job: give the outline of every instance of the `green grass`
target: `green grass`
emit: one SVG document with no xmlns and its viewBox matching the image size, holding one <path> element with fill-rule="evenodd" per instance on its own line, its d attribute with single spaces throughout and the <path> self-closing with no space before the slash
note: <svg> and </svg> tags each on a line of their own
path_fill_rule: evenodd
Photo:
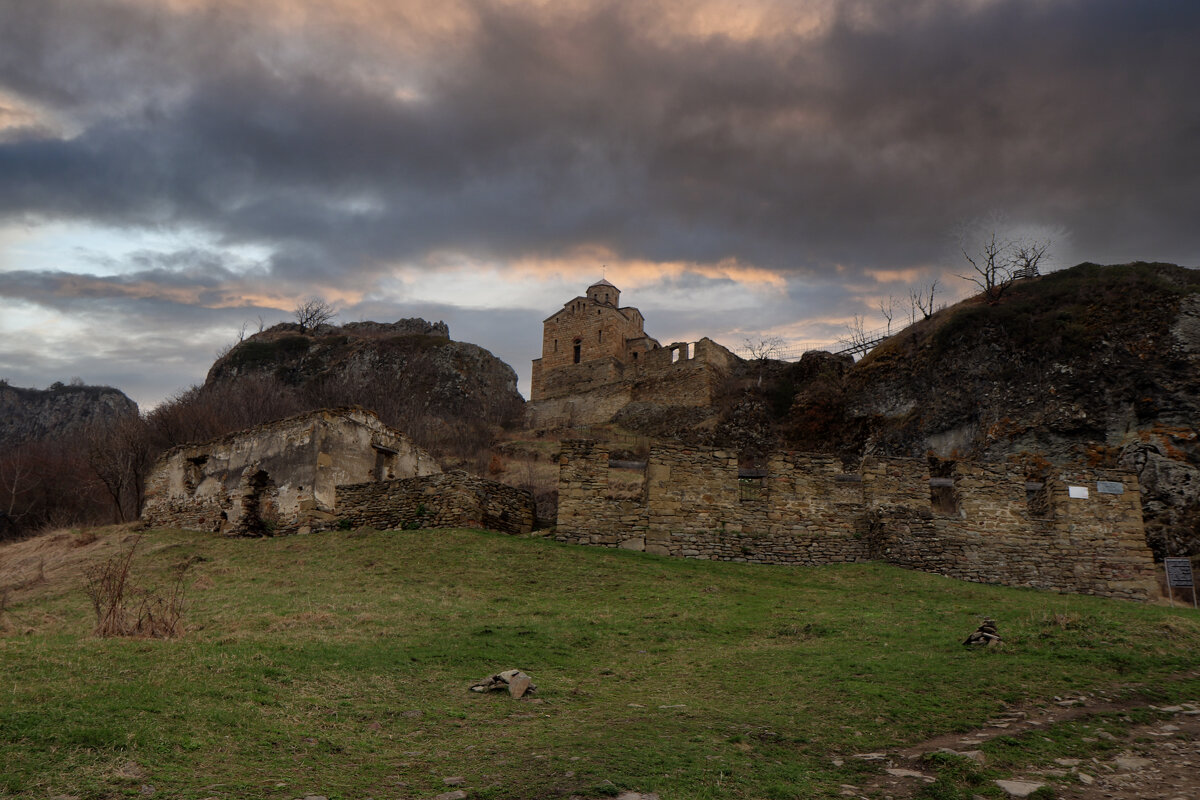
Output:
<svg viewBox="0 0 1200 800">
<path fill-rule="evenodd" d="M 176 532 L 148 533 L 136 563 L 143 581 L 164 583 L 172 565 L 197 556 L 183 638 L 172 641 L 101 640 L 90 637 L 91 609 L 77 579 L 55 578 L 34 595 L 9 604 L 0 658 L 0 797 L 135 797 L 144 783 L 173 798 L 428 797 L 447 790 L 442 778 L 463 775 L 473 798 L 604 797 L 629 788 L 673 798 L 833 798 L 865 768 L 852 758 L 835 768 L 832 757 L 886 748 L 981 724 L 1008 703 L 1035 702 L 1065 693 L 1155 682 L 1165 694 L 1195 692 L 1200 682 L 1165 681 L 1194 667 L 1200 628 L 1192 611 L 963 583 L 875 564 L 790 568 L 675 560 L 469 531 L 336 533 L 265 540 L 227 540 Z M 509 667 L 524 669 L 540 688 L 533 702 L 467 692 L 471 682 Z M 984 614 L 996 618 L 1008 645 L 1001 650 L 968 650 L 959 643 Z"/>
</svg>

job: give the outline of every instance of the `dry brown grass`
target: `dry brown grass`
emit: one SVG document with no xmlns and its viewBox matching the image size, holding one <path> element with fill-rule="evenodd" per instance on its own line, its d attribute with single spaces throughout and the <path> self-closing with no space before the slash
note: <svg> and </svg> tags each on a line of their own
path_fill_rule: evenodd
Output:
<svg viewBox="0 0 1200 800">
<path fill-rule="evenodd" d="M 18 605 L 75 592 L 83 588 L 88 571 L 129 547 L 136 537 L 135 523 L 83 530 L 73 529 L 55 529 L 27 539 L 0 545 L 0 632 L 29 631 L 39 622 L 25 617 L 18 621 L 12 620 L 8 610 Z"/>
<path fill-rule="evenodd" d="M 77 583 L 82 567 L 110 554 L 123 533 L 128 534 L 133 526 L 116 526 L 102 530 L 106 533 L 103 537 L 94 531 L 53 530 L 25 540 L 0 545 L 0 590 L 8 589 L 11 602 L 19 602 L 41 593 L 59 588 L 65 583 Z"/>
</svg>

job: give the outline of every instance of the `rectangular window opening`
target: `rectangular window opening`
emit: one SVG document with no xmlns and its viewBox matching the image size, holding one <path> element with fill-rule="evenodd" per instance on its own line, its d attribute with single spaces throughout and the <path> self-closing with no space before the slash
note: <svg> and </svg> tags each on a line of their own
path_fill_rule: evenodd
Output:
<svg viewBox="0 0 1200 800">
<path fill-rule="evenodd" d="M 738 467 L 738 491 L 739 501 L 759 501 L 767 499 L 767 470 L 760 464 L 751 464 Z"/>
<path fill-rule="evenodd" d="M 639 501 L 644 500 L 647 462 L 640 460 L 610 458 L 608 465 L 608 487 L 606 498 L 612 500 Z"/>
</svg>

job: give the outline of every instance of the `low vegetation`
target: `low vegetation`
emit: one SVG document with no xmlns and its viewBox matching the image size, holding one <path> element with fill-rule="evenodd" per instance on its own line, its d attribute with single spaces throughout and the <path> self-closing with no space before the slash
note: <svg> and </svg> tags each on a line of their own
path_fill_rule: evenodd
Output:
<svg viewBox="0 0 1200 800">
<path fill-rule="evenodd" d="M 1052 703 L 1056 695 L 1094 691 L 1145 692 L 1160 700 L 1197 698 L 1200 682 L 1193 673 L 1200 626 L 1193 611 L 963 583 L 875 564 L 790 568 L 688 561 L 469 531 L 351 532 L 261 540 L 226 540 L 168 530 L 145 533 L 131 564 L 140 581 L 164 586 L 188 566 L 184 635 L 173 639 L 99 638 L 85 585 L 88 570 L 130 550 L 136 533 L 117 527 L 94 535 L 58 533 L 0 547 L 0 656 L 5 680 L 0 702 L 0 797 L 116 798 L 146 793 L 175 798 L 427 798 L 448 790 L 445 778 L 462 777 L 471 798 L 606 797 L 628 789 L 674 798 L 802 798 L 839 796 L 841 784 L 858 784 L 879 766 L 851 757 L 977 726 L 1006 709 Z M 531 700 L 469 693 L 470 683 L 510 667 L 527 671 L 539 688 Z M 1047 757 L 1040 737 L 1025 749 L 1015 737 L 994 747 L 1005 769 Z M 959 644 L 985 614 L 997 619 L 1005 646 L 975 650 Z M 953 791 L 978 779 L 935 764 Z M 994 786 L 971 791 L 993 797 Z"/>
</svg>

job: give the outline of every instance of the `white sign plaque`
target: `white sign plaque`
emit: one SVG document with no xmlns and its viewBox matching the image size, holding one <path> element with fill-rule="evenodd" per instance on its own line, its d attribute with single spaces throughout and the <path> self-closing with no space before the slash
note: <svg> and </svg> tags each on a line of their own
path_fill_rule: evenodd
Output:
<svg viewBox="0 0 1200 800">
<path fill-rule="evenodd" d="M 1089 499 L 1089 491 L 1087 487 L 1083 486 L 1072 486 L 1068 486 L 1068 494 L 1070 498 L 1083 499 Z"/>
</svg>

